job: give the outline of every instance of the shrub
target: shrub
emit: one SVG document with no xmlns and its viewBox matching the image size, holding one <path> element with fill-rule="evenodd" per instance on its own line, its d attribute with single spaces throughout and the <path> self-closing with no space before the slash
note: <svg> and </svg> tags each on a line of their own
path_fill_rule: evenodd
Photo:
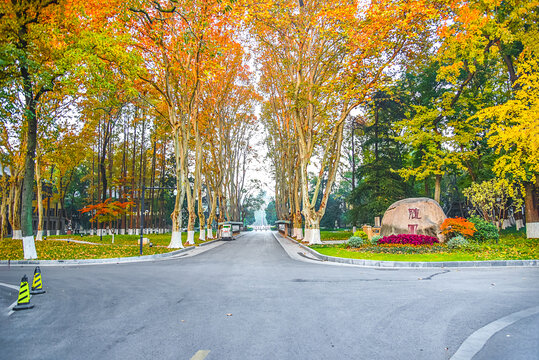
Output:
<svg viewBox="0 0 539 360">
<path fill-rule="evenodd" d="M 358 248 L 366 244 L 366 240 L 360 237 L 359 237 L 354 236 L 350 238 L 347 243 L 349 247 Z"/>
<path fill-rule="evenodd" d="M 363 239 L 367 239 L 368 237 L 366 233 L 362 230 L 356 230 L 358 231 L 354 232 L 353 237 L 359 237 Z"/>
<path fill-rule="evenodd" d="M 468 246 L 469 244 L 468 242 L 463 236 L 459 235 L 450 239 L 447 243 L 447 247 L 451 249 L 455 249 Z"/>
<path fill-rule="evenodd" d="M 397 235 L 392 235 L 383 237 L 378 240 L 378 244 L 407 244 L 419 246 L 420 245 L 431 245 L 439 242 L 439 240 L 435 237 L 425 235 L 415 234 L 401 234 Z"/>
<path fill-rule="evenodd" d="M 379 235 L 377 235 L 373 236 L 370 240 L 370 243 L 373 245 L 377 245 L 379 240 L 383 237 Z"/>
<path fill-rule="evenodd" d="M 475 224 L 465 219 L 460 217 L 455 218 L 449 218 L 445 219 L 441 226 L 442 233 L 450 237 L 454 237 L 460 235 L 466 237 L 472 237 L 476 231 Z"/>
<path fill-rule="evenodd" d="M 497 227 L 493 224 L 477 216 L 470 217 L 470 222 L 474 223 L 476 230 L 472 238 L 479 243 L 488 241 L 493 239 L 497 244 L 499 239 L 499 235 Z"/>
</svg>

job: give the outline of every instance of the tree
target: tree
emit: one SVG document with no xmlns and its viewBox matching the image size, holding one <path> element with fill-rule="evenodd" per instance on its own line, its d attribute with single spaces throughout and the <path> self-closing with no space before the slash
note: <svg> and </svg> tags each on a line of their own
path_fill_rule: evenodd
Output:
<svg viewBox="0 0 539 360">
<path fill-rule="evenodd" d="M 273 225 L 278 220 L 276 212 L 275 204 L 275 200 L 273 198 L 267 205 L 265 209 L 266 216 L 266 220 L 267 220 L 269 225 Z"/>
<path fill-rule="evenodd" d="M 405 197 L 411 193 L 410 184 L 402 179 L 397 172 L 403 168 L 406 155 L 408 151 L 407 146 L 395 139 L 399 134 L 394 124 L 404 119 L 407 106 L 404 98 L 401 94 L 378 91 L 364 111 L 363 122 L 359 122 L 358 129 L 363 133 L 359 136 L 361 144 L 362 163 L 358 168 L 358 182 L 357 186 L 350 195 L 350 201 L 352 208 L 347 217 L 356 225 L 372 223 L 375 216 L 382 216 L 387 209 L 392 203 Z"/>
<path fill-rule="evenodd" d="M 180 228 L 180 208 L 184 198 L 187 198 L 189 215 L 188 222 L 188 243 L 194 243 L 195 200 L 196 192 L 201 182 L 200 174 L 202 152 L 199 121 L 200 102 L 204 87 L 219 66 L 221 50 L 226 47 L 231 31 L 227 24 L 233 17 L 229 11 L 230 5 L 217 1 L 142 1 L 134 2 L 130 9 L 134 16 L 128 24 L 138 42 L 138 46 L 145 61 L 145 70 L 139 74 L 140 79 L 150 85 L 155 92 L 154 97 L 165 104 L 165 112 L 173 133 L 176 168 L 176 186 L 178 190 L 175 209 L 172 215 L 173 229 L 170 247 L 182 247 Z M 188 183 L 188 156 L 190 141 L 193 136 L 195 144 L 194 188 Z"/>
<path fill-rule="evenodd" d="M 87 9 L 77 2 L 56 0 L 33 1 L 25 0 L 15 0 L 8 2 L 3 2 L 0 11 L 0 38 L 3 73 L 10 89 L 21 97 L 23 105 L 19 117 L 22 122 L 22 129 L 25 135 L 24 144 L 25 155 L 22 187 L 21 224 L 25 258 L 36 258 L 32 218 L 33 212 L 32 203 L 34 192 L 35 161 L 38 129 L 38 110 L 48 93 L 54 92 L 63 84 L 68 83 L 74 79 L 75 69 L 82 61 L 86 36 L 97 28 L 94 26 L 85 26 L 97 20 L 104 29 L 110 23 L 107 17 L 113 14 L 105 12 L 115 7 L 114 1 L 98 7 L 91 3 Z M 79 13 L 86 11 L 96 18 L 80 17 Z"/>
<path fill-rule="evenodd" d="M 134 204 L 132 201 L 114 201 L 110 198 L 99 204 L 89 205 L 80 210 L 82 214 L 83 213 L 89 213 L 94 214 L 90 220 L 92 222 L 97 222 L 102 224 L 108 222 L 111 228 L 111 222 L 118 219 L 127 212 L 130 207 Z M 102 238 L 102 231 L 101 233 L 100 233 Z"/>
<path fill-rule="evenodd" d="M 510 180 L 511 182 L 523 185 L 525 194 L 526 224 L 527 238 L 539 238 L 539 210 L 537 178 L 539 171 L 539 129 L 537 117 L 539 110 L 539 80 L 537 76 L 537 70 L 539 63 L 536 53 L 523 54 L 523 59 L 518 71 L 519 79 L 515 81 L 515 98 L 499 105 L 484 109 L 476 117 L 483 120 L 492 118 L 496 121 L 489 134 L 488 142 L 490 146 L 494 147 L 496 152 L 499 156 L 496 160 L 493 170 L 497 175 Z"/>
<path fill-rule="evenodd" d="M 280 87 L 285 88 L 299 151 L 299 169 L 303 210 L 306 223 L 306 239 L 311 243 L 321 243 L 319 225 L 324 214 L 340 160 L 344 123 L 350 112 L 370 97 L 374 89 L 383 82 L 387 69 L 397 61 L 399 55 L 413 53 L 416 45 L 425 33 L 427 28 L 438 20 L 444 7 L 427 2 L 373 2 L 362 5 L 354 1 L 310 2 L 296 1 L 276 2 L 270 1 L 260 5 L 253 13 L 254 32 L 261 49 L 260 57 L 267 59 L 264 63 L 272 68 L 273 78 Z M 318 161 L 318 179 L 313 192 L 309 188 L 308 168 L 316 157 Z M 320 196 L 321 179 L 328 179 L 324 192 Z M 322 200 L 318 209 L 316 205 L 319 196 Z"/>
<path fill-rule="evenodd" d="M 536 1 L 494 1 L 488 2 L 472 1 L 453 8 L 452 22 L 448 23 L 441 29 L 440 45 L 437 57 L 441 64 L 438 78 L 444 79 L 453 85 L 453 94 L 442 98 L 436 119 L 443 117 L 458 105 L 462 95 L 478 76 L 482 67 L 488 65 L 500 73 L 495 77 L 498 88 L 504 88 L 507 95 L 494 97 L 494 103 L 477 103 L 474 113 L 464 115 L 466 124 L 477 120 L 489 135 L 489 145 L 496 147 L 497 154 L 502 156 L 496 162 L 493 170 L 500 176 L 522 184 L 525 190 L 525 201 L 527 218 L 531 225 L 527 227 L 528 236 L 538 237 L 539 209 L 535 200 L 537 165 L 534 126 L 529 124 L 535 118 L 537 98 L 536 86 L 534 83 L 537 52 L 537 41 L 538 31 L 536 25 L 539 18 Z M 528 150 L 523 149 L 521 139 L 525 142 L 529 133 L 532 146 Z M 507 137 L 503 133 L 511 124 L 516 132 L 507 131 Z M 521 167 L 513 167 L 519 160 L 528 165 Z M 492 120 L 496 122 L 489 132 L 489 125 Z M 516 145 L 515 152 L 510 145 Z M 506 161 L 512 157 L 515 162 Z"/>
</svg>

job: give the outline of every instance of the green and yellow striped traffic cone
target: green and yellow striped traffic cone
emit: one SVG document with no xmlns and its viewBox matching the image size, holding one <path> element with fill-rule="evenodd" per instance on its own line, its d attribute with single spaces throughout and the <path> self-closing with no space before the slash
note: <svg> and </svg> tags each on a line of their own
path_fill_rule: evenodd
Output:
<svg viewBox="0 0 539 360">
<path fill-rule="evenodd" d="M 30 309 L 34 307 L 35 306 L 30 304 L 30 294 L 29 290 L 28 279 L 26 275 L 24 275 L 21 281 L 17 304 L 13 309 L 14 310 L 19 310 Z"/>
<path fill-rule="evenodd" d="M 36 267 L 34 273 L 32 289 L 29 293 L 33 295 L 42 294 L 46 292 L 47 291 L 43 290 L 42 285 L 41 272 L 39 267 L 40 266 Z"/>
</svg>

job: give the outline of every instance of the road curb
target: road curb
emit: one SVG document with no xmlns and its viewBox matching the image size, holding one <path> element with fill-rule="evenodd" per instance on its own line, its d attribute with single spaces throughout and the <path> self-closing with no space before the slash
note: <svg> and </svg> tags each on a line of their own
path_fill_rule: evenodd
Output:
<svg viewBox="0 0 539 360">
<path fill-rule="evenodd" d="M 539 267 L 539 259 L 529 260 L 497 260 L 475 261 L 463 261 L 441 262 L 416 262 L 394 261 L 386 261 L 357 259 L 345 258 L 329 256 L 321 254 L 315 250 L 308 247 L 287 236 L 278 235 L 298 245 L 315 257 L 320 260 L 330 262 L 349 264 L 366 267 L 385 268 L 476 268 L 480 267 L 484 268 L 499 267 Z M 275 231 L 273 235 L 277 238 Z"/>
</svg>

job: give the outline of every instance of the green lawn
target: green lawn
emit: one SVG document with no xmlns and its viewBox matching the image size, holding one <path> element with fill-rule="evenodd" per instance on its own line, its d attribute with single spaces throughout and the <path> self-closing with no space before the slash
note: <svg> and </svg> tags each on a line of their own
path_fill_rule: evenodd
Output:
<svg viewBox="0 0 539 360">
<path fill-rule="evenodd" d="M 139 246 L 107 245 L 93 245 L 70 242 L 49 240 L 44 241 L 36 241 L 36 250 L 39 260 L 54 260 L 77 259 L 88 259 L 111 258 L 139 256 Z M 17 240 L 5 239 L 0 242 L 0 260 L 23 260 L 22 240 Z M 143 255 L 149 255 L 169 252 L 174 250 L 163 247 L 150 247 L 146 244 L 143 248 Z"/>
<path fill-rule="evenodd" d="M 333 240 L 347 240 L 354 234 L 350 231 L 337 231 L 321 230 L 320 235 L 321 235 L 321 239 L 322 241 Z"/>
<path fill-rule="evenodd" d="M 445 245 L 427 246 L 397 246 L 393 245 L 375 246 L 364 246 L 360 248 L 348 248 L 346 244 L 334 245 L 313 245 L 312 248 L 324 255 L 339 257 L 373 260 L 398 261 L 418 261 L 425 262 L 450 261 L 506 260 L 539 259 L 539 239 L 525 239 L 525 232 L 520 232 L 502 231 L 498 244 L 493 242 L 481 244 L 472 243 L 469 247 L 456 250 L 448 249 Z"/>
<path fill-rule="evenodd" d="M 36 241 L 36 251 L 40 260 L 90 259 L 126 257 L 138 256 L 140 248 L 138 242 L 141 236 L 133 235 L 115 235 L 115 240 L 113 245 L 111 242 L 112 236 L 108 235 L 101 238 L 97 236 L 56 235 L 50 236 L 45 241 Z M 167 234 L 152 234 L 144 235 L 145 238 L 149 238 L 154 246 L 143 245 L 143 255 L 149 255 L 169 252 L 177 250 L 166 248 L 170 242 L 171 233 Z M 3 239 L 0 243 L 0 260 L 23 260 L 22 240 Z M 96 243 L 101 245 L 82 244 L 73 242 L 60 241 L 54 239 L 69 239 Z M 187 233 L 182 233 L 182 239 L 185 246 L 189 246 L 186 242 Z M 202 243 L 195 233 L 195 243 L 198 244 Z"/>
<path fill-rule="evenodd" d="M 97 243 L 112 244 L 112 235 L 107 235 L 102 237 L 95 235 L 90 236 L 64 235 L 55 235 L 47 237 L 50 239 L 71 239 Z M 144 238 L 148 238 L 153 244 L 155 246 L 168 246 L 171 239 L 171 233 L 167 233 L 163 234 L 149 234 L 143 235 Z M 114 235 L 114 244 L 119 245 L 137 245 L 141 235 Z M 186 246 L 187 232 L 182 232 L 182 241 Z M 200 244 L 201 242 L 198 237 L 198 232 L 195 232 L 195 244 Z"/>
</svg>

